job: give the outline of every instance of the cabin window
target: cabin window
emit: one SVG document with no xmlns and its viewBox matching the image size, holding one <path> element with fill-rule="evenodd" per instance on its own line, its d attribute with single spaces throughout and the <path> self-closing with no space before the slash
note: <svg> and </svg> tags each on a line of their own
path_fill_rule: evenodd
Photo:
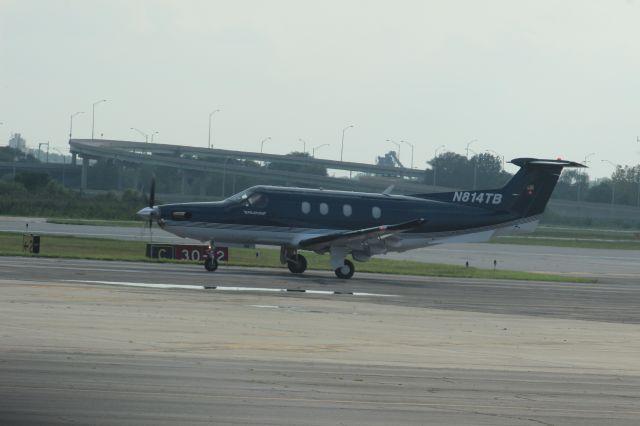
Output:
<svg viewBox="0 0 640 426">
<path fill-rule="evenodd" d="M 372 209 L 372 217 L 375 219 L 379 219 L 381 216 L 381 210 L 379 207 L 375 206 Z"/>
<path fill-rule="evenodd" d="M 326 204 L 328 203 L 320 203 L 319 208 L 320 213 L 323 215 L 327 215 L 329 211 L 329 206 Z"/>
<path fill-rule="evenodd" d="M 343 212 L 344 216 L 349 217 L 352 215 L 352 209 L 351 205 L 347 204 L 344 204 L 346 205 L 343 205 Z"/>
<path fill-rule="evenodd" d="M 187 220 L 192 218 L 192 214 L 191 212 L 181 211 L 175 211 L 171 213 L 171 215 L 172 219 L 177 220 Z"/>
<path fill-rule="evenodd" d="M 305 201 L 301 203 L 301 211 L 305 214 L 309 214 L 311 210 L 311 206 L 309 202 Z"/>
</svg>

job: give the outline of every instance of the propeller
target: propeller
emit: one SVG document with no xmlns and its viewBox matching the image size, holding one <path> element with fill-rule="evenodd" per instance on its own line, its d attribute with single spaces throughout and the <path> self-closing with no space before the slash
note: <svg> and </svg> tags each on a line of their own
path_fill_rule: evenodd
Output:
<svg viewBox="0 0 640 426">
<path fill-rule="evenodd" d="M 152 225 L 154 220 L 159 216 L 159 212 L 158 208 L 154 206 L 155 202 L 155 175 L 151 179 L 148 200 L 148 206 L 144 208 L 137 212 L 138 216 L 145 220 L 145 225 L 143 229 L 143 233 L 146 226 L 148 222 L 149 230 L 150 242 L 152 242 Z"/>
</svg>

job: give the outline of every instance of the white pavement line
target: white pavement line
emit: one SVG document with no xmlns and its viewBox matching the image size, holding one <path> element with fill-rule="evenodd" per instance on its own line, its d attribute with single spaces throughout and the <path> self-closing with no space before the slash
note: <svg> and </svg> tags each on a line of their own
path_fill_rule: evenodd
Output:
<svg viewBox="0 0 640 426">
<path fill-rule="evenodd" d="M 173 289 L 182 289 L 205 290 L 204 286 L 200 285 L 185 285 L 165 284 L 147 283 L 125 282 L 103 281 L 81 280 L 61 280 L 67 282 L 83 283 L 94 284 L 117 285 L 121 286 L 140 287 L 150 288 Z"/>
<path fill-rule="evenodd" d="M 166 284 L 150 283 L 128 282 L 107 281 L 87 280 L 60 280 L 63 282 L 93 284 L 98 284 L 147 288 L 172 289 L 207 290 L 232 291 L 243 292 L 260 292 L 283 293 L 289 292 L 328 295 L 349 295 L 358 296 L 381 297 L 400 297 L 396 295 L 356 292 L 332 291 L 314 290 L 274 288 L 238 287 L 203 285 L 188 285 Z"/>
</svg>

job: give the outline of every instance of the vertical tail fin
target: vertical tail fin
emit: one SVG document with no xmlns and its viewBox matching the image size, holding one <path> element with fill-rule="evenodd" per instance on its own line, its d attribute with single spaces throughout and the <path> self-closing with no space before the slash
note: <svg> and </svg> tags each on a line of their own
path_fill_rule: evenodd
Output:
<svg viewBox="0 0 640 426">
<path fill-rule="evenodd" d="M 534 216 L 543 213 L 564 167 L 586 167 L 583 165 L 575 162 L 560 160 L 552 160 L 528 158 L 517 158 L 510 162 L 521 167 L 514 177 L 509 181 L 501 191 L 503 195 L 502 207 L 517 214 L 522 217 Z"/>
<path fill-rule="evenodd" d="M 510 161 L 521 168 L 504 187 L 499 189 L 449 192 L 450 193 L 420 194 L 411 195 L 416 197 L 499 211 L 505 211 L 516 214 L 520 217 L 534 216 L 543 213 L 562 171 L 563 167 L 586 167 L 581 164 L 569 161 L 528 158 L 518 158 Z"/>
</svg>

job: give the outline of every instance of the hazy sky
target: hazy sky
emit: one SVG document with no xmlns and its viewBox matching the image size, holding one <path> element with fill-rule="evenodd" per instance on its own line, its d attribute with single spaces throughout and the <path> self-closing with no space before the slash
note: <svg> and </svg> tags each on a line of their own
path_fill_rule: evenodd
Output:
<svg viewBox="0 0 640 426">
<path fill-rule="evenodd" d="M 332 144 L 316 152 L 318 157 L 338 159 L 343 126 L 354 124 L 345 135 L 344 160 L 370 162 L 395 146 L 385 139 L 406 140 L 415 144 L 415 165 L 422 168 L 440 144 L 462 154 L 468 142 L 477 139 L 470 147 L 476 151 L 495 150 L 509 159 L 520 156 L 561 157 L 581 162 L 591 152 L 592 177 L 611 174 L 612 166 L 600 160 L 632 165 L 640 162 L 640 73 L 640 2 L 619 0 L 533 1 L 400 1 L 288 1 L 0 0 L 0 115 L 2 142 L 13 132 L 21 132 L 31 146 L 47 141 L 61 150 L 67 147 L 70 113 L 85 111 L 74 120 L 74 137 L 91 137 L 91 103 L 105 97 L 109 101 L 96 107 L 96 137 L 142 140 L 131 126 L 148 133 L 158 131 L 156 142 L 207 146 L 208 112 L 220 109 L 213 119 L 212 142 L 216 147 L 258 151 L 261 139 L 270 136 L 264 151 L 282 154 L 303 148 L 299 138 L 307 140 L 307 149 L 326 143 Z M 402 162 L 410 163 L 410 148 L 402 146 Z"/>
</svg>

